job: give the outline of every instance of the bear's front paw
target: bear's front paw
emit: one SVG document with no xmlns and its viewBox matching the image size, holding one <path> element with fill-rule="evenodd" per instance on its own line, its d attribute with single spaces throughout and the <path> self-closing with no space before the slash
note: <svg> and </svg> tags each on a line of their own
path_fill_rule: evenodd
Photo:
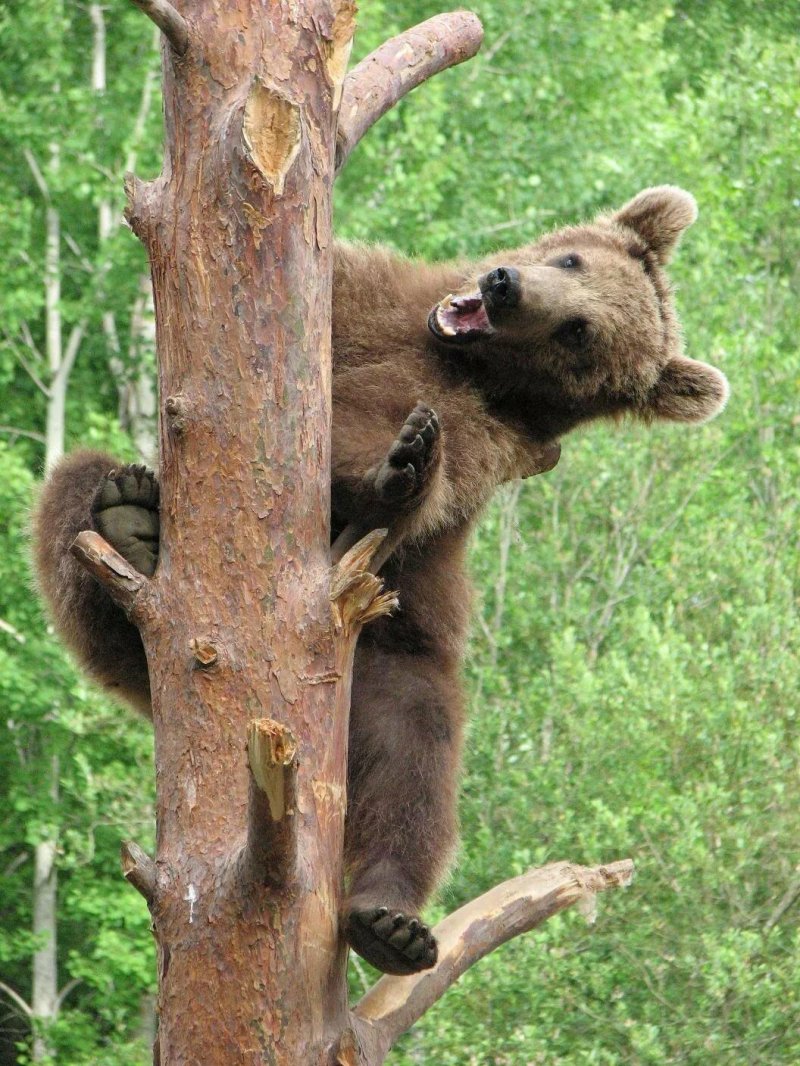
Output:
<svg viewBox="0 0 800 1066">
<path fill-rule="evenodd" d="M 159 546 L 159 488 L 156 475 L 143 466 L 132 464 L 110 471 L 98 486 L 91 508 L 95 528 L 129 563 L 146 576 L 152 576 L 156 568 Z"/>
<path fill-rule="evenodd" d="M 435 411 L 420 401 L 409 416 L 375 476 L 375 491 L 384 503 L 407 505 L 420 502 L 438 461 L 440 432 L 439 421 Z"/>
<path fill-rule="evenodd" d="M 437 942 L 428 928 L 416 917 L 382 907 L 350 910 L 346 920 L 346 936 L 352 948 L 375 967 L 385 973 L 397 975 L 408 975 L 432 968 L 437 963 L 438 951 Z"/>
</svg>

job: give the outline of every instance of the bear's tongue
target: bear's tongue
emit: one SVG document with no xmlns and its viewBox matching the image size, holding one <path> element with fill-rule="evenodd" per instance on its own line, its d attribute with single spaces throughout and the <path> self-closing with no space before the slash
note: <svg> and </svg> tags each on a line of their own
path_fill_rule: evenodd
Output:
<svg viewBox="0 0 800 1066">
<path fill-rule="evenodd" d="M 436 314 L 438 326 L 446 336 L 455 336 L 460 334 L 491 331 L 491 326 L 484 306 L 482 294 L 478 291 L 472 294 L 462 295 L 449 295 L 439 304 Z"/>
</svg>

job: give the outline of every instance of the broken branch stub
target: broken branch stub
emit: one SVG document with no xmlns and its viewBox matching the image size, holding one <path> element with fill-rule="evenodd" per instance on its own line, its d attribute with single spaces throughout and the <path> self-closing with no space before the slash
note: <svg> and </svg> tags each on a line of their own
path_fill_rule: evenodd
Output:
<svg viewBox="0 0 800 1066">
<path fill-rule="evenodd" d="M 120 857 L 123 875 L 128 882 L 139 891 L 150 906 L 153 902 L 156 889 L 156 866 L 152 859 L 139 845 L 132 841 L 125 841 L 121 844 Z"/>
<path fill-rule="evenodd" d="M 247 747 L 251 775 L 249 792 L 247 844 L 240 859 L 240 868 L 252 883 L 283 885 L 291 875 L 297 852 L 296 806 L 297 802 L 297 743 L 291 732 L 278 722 L 266 718 L 252 721 L 249 725 Z"/>
<path fill-rule="evenodd" d="M 104 587 L 116 604 L 133 620 L 140 622 L 150 602 L 150 581 L 130 564 L 96 532 L 87 529 L 76 536 L 70 548 L 72 554 Z"/>
<path fill-rule="evenodd" d="M 287 812 L 287 793 L 297 752 L 296 740 L 288 729 L 271 719 L 258 719 L 250 723 L 247 746 L 249 763 L 255 782 L 268 799 L 270 815 L 274 821 L 280 820 Z"/>
<path fill-rule="evenodd" d="M 347 551 L 331 571 L 330 591 L 335 623 L 338 629 L 350 630 L 391 612 L 399 605 L 396 592 L 383 592 L 383 582 L 368 569 L 380 552 L 389 532 L 385 529 L 377 529 L 370 532 Z"/>
</svg>

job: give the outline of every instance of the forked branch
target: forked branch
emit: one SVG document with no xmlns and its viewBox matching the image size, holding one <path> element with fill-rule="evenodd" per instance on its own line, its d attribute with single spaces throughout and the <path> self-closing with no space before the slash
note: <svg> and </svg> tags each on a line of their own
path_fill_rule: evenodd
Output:
<svg viewBox="0 0 800 1066">
<path fill-rule="evenodd" d="M 189 40 L 188 24 L 181 14 L 166 0 L 133 0 L 131 1 L 154 22 L 168 40 L 173 50 L 180 56 L 184 55 L 188 48 Z"/>
<path fill-rule="evenodd" d="M 345 78 L 339 117 L 336 150 L 336 172 L 340 171 L 353 149 L 372 125 L 404 96 L 435 74 L 473 57 L 480 48 L 483 38 L 483 30 L 478 17 L 468 11 L 457 11 L 436 16 L 390 39 L 359 63 Z"/>
<path fill-rule="evenodd" d="M 604 866 L 589 868 L 564 862 L 549 865 L 503 883 L 453 913 L 436 926 L 434 932 L 439 944 L 439 961 L 432 970 L 409 977 L 383 976 L 359 1002 L 353 1011 L 360 1040 L 385 1055 L 396 1039 L 421 1017 L 469 967 L 508 940 L 534 928 L 558 912 L 581 901 L 591 909 L 597 892 L 630 884 L 634 870 L 632 861 L 624 860 Z M 370 1060 L 370 1066 L 384 1060 L 380 1057 Z"/>
</svg>

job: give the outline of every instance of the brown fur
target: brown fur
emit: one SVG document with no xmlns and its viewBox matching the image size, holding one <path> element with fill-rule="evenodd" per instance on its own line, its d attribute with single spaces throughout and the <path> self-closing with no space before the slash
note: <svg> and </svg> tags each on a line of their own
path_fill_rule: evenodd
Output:
<svg viewBox="0 0 800 1066">
<path fill-rule="evenodd" d="M 366 628 L 358 647 L 353 687 L 347 853 L 350 875 L 349 914 L 382 905 L 411 915 L 419 911 L 445 868 L 456 837 L 455 800 L 463 715 L 459 673 L 469 619 L 469 590 L 464 567 L 465 547 L 472 522 L 500 483 L 540 471 L 549 445 L 580 422 L 629 412 L 644 418 L 702 421 L 719 411 L 726 398 L 726 382 L 717 370 L 684 358 L 664 265 L 684 228 L 694 220 L 694 200 L 680 190 L 664 187 L 645 191 L 620 211 L 583 226 L 562 229 L 520 249 L 491 256 L 485 263 L 430 265 L 403 259 L 382 248 L 338 245 L 334 278 L 333 531 L 353 521 L 366 526 L 392 521 L 404 539 L 385 569 L 388 585 L 400 591 L 400 613 Z M 147 671 L 139 635 L 66 551 L 76 533 L 92 524 L 88 506 L 100 480 L 115 463 L 110 457 L 83 452 L 66 459 L 44 487 L 35 522 L 36 557 L 42 589 L 51 606 L 60 633 L 94 677 L 140 709 L 148 706 Z M 437 338 L 427 326 L 431 309 L 449 293 L 473 293 L 479 278 L 498 264 L 518 270 L 520 289 L 518 305 L 491 314 L 493 331 L 463 342 Z M 429 458 L 424 489 L 401 505 L 379 498 L 374 477 L 409 413 L 420 399 L 438 412 L 442 433 Z M 560 328 L 585 320 L 580 343 L 562 343 Z M 580 256 L 580 267 L 563 266 L 571 252 Z"/>
</svg>

